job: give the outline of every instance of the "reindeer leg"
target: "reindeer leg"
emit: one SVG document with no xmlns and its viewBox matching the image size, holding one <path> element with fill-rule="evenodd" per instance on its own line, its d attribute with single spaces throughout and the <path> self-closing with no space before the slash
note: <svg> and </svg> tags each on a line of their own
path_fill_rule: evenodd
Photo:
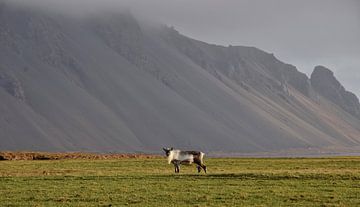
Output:
<svg viewBox="0 0 360 207">
<path fill-rule="evenodd" d="M 207 172 L 206 169 L 207 169 L 205 165 L 203 163 L 201 166 L 204 170 L 205 174 Z"/>
<path fill-rule="evenodd" d="M 177 161 L 175 161 L 174 164 L 175 169 L 175 173 L 179 173 L 180 169 L 180 163 Z"/>
<path fill-rule="evenodd" d="M 201 168 L 203 168 L 206 174 L 206 166 L 204 169 L 203 165 L 204 166 L 201 161 L 200 159 L 194 159 L 194 163 L 198 164 L 197 165 L 197 169 L 199 174 L 201 172 Z"/>
<path fill-rule="evenodd" d="M 201 171 L 201 168 L 198 164 L 197 167 L 198 173 L 202 172 Z"/>
</svg>

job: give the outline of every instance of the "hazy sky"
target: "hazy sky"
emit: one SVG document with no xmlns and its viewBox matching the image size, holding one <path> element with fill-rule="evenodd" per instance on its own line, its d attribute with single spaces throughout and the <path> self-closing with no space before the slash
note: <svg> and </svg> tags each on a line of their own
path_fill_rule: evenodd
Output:
<svg viewBox="0 0 360 207">
<path fill-rule="evenodd" d="M 310 74 L 316 65 L 323 65 L 333 70 L 338 78 L 349 90 L 355 92 L 360 98 L 360 0 L 61 0 L 9 0 L 23 2 L 36 2 L 40 5 L 61 8 L 67 10 L 86 10 L 130 7 L 133 12 L 162 23 L 174 26 L 177 30 L 186 35 L 206 42 L 224 45 L 239 45 L 254 46 L 274 54 L 278 58 L 283 61 L 295 65 L 301 71 Z"/>
</svg>

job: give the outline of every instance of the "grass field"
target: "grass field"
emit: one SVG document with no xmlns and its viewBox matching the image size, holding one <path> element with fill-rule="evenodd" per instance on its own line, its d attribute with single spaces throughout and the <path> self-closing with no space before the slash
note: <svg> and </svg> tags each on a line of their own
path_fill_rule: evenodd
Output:
<svg viewBox="0 0 360 207">
<path fill-rule="evenodd" d="M 172 166 L 167 164 L 165 158 L 127 158 L 107 160 L 55 160 L 33 161 L 0 161 L 0 206 L 148 206 L 360 206 L 360 157 L 344 157 L 342 158 L 310 158 L 302 159 L 298 158 L 286 159 L 270 158 L 266 159 L 252 158 L 212 158 L 205 159 L 208 169 L 208 174 L 197 174 L 195 166 L 182 167 L 179 175 L 174 175 Z"/>
</svg>

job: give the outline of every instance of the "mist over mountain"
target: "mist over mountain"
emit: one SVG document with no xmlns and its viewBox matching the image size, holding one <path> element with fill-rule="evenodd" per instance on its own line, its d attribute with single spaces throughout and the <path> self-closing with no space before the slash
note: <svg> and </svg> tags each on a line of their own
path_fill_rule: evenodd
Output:
<svg viewBox="0 0 360 207">
<path fill-rule="evenodd" d="M 298 71 L 296 67 L 278 60 L 274 55 L 253 47 L 233 46 L 226 47 L 210 44 L 184 36 L 175 29 L 161 24 L 149 23 L 125 9 L 118 11 L 94 12 L 86 8 L 86 15 L 69 15 L 60 11 L 49 10 L 32 5 L 2 1 L 0 5 L 0 111 L 0 150 L 82 151 L 119 152 L 158 152 L 164 146 L 198 149 L 208 152 L 249 153 L 316 149 L 336 152 L 358 150 L 360 145 L 360 105 L 357 96 L 346 90 L 329 69 L 318 65 L 310 78 Z"/>
</svg>

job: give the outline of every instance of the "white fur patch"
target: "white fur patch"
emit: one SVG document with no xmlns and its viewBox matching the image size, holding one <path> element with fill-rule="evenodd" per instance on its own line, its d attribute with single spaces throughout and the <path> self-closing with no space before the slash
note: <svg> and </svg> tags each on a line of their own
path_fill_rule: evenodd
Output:
<svg viewBox="0 0 360 207">
<path fill-rule="evenodd" d="M 183 161 L 189 161 L 189 165 L 190 164 L 193 162 L 194 158 L 195 157 L 191 154 L 183 154 L 179 153 L 182 151 L 178 150 L 172 150 L 167 158 L 168 158 L 168 164 L 169 164 L 174 160 L 179 160 L 180 162 Z"/>
<path fill-rule="evenodd" d="M 200 153 L 200 160 L 202 164 L 203 162 L 203 156 L 204 158 L 205 153 L 201 152 Z"/>
</svg>

